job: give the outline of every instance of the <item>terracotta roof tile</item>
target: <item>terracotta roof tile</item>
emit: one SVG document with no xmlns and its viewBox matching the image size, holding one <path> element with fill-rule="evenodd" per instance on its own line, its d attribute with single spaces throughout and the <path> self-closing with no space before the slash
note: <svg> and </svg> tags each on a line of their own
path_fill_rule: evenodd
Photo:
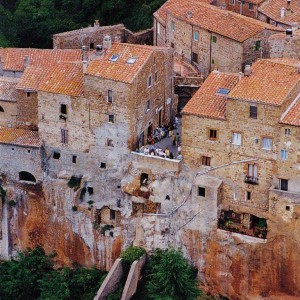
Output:
<svg viewBox="0 0 300 300">
<path fill-rule="evenodd" d="M 42 79 L 46 76 L 49 71 L 49 68 L 41 67 L 31 67 L 31 66 L 26 68 L 17 86 L 17 89 L 25 90 L 30 91 L 37 91 L 39 83 L 40 83 Z"/>
<path fill-rule="evenodd" d="M 17 100 L 17 93 L 16 88 L 18 81 L 17 79 L 11 78 L 0 77 L 0 100 L 16 102 Z"/>
<path fill-rule="evenodd" d="M 291 105 L 283 115 L 280 123 L 297 126 L 300 126 L 300 99 L 297 99 L 297 101 Z"/>
<path fill-rule="evenodd" d="M 258 11 L 262 13 L 272 19 L 278 22 L 286 24 L 290 24 L 293 22 L 300 22 L 300 1 L 298 0 L 292 0 L 290 5 L 291 9 L 290 13 L 286 11 L 286 13 L 285 17 L 281 18 L 281 8 L 286 8 L 287 6 L 287 1 L 285 0 L 270 0 L 265 2 L 259 7 Z"/>
<path fill-rule="evenodd" d="M 47 92 L 67 95 L 74 96 L 81 96 L 83 93 L 83 69 L 82 64 L 62 63 L 49 69 L 45 77 L 44 76 L 39 85 L 38 90 Z"/>
<path fill-rule="evenodd" d="M 238 74 L 229 74 L 217 72 L 212 72 L 207 78 L 203 84 L 200 88 L 183 109 L 183 114 L 191 114 L 195 115 L 208 117 L 221 119 L 225 119 L 226 113 L 226 109 L 227 95 L 222 95 L 217 91 L 221 88 L 231 90 L 235 86 L 238 81 Z"/>
<path fill-rule="evenodd" d="M 39 137 L 39 135 L 37 131 L 32 131 L 24 129 L 4 128 L 0 127 L 0 143 L 7 144 L 22 146 L 31 147 L 40 147 L 41 145 L 41 141 Z"/>
<path fill-rule="evenodd" d="M 247 100 L 275 105 L 280 105 L 283 103 L 294 84 L 300 80 L 300 76 L 296 67 L 284 64 L 284 60 L 280 63 L 268 60 L 259 60 L 252 65 L 252 73 L 248 76 L 243 77 L 242 79 L 229 94 L 229 98 L 233 98 Z"/>
<path fill-rule="evenodd" d="M 69 49 L 54 49 L 56 50 L 48 49 L 40 49 L 18 48 L 4 48 L 6 49 L 1 49 L 0 53 L 2 61 L 4 62 L 3 67 L 4 70 L 23 71 L 24 69 L 24 57 L 27 56 L 29 57 L 29 65 L 32 66 L 39 67 L 52 66 L 57 64 L 61 62 L 74 62 L 81 61 L 81 50 Z"/>
<path fill-rule="evenodd" d="M 284 31 L 279 28 L 255 19 L 244 16 L 218 8 L 212 5 L 194 0 L 168 0 L 153 16 L 157 16 L 165 22 L 169 14 L 190 24 L 197 26 L 237 41 L 242 42 L 262 31 L 264 29 L 271 29 L 275 31 Z M 192 13 L 192 17 L 188 18 L 187 14 L 188 10 Z"/>
<path fill-rule="evenodd" d="M 144 64 L 155 50 L 156 49 L 162 49 L 158 47 L 145 46 L 132 44 L 118 43 L 113 43 L 111 48 L 107 52 L 105 55 L 91 62 L 87 68 L 85 73 L 89 75 L 110 79 L 127 83 L 132 83 L 132 82 Z M 132 57 L 136 57 L 136 61 L 132 64 L 127 63 L 128 59 Z M 117 55 L 118 57 L 116 61 L 110 61 L 110 59 L 113 55 Z"/>
</svg>

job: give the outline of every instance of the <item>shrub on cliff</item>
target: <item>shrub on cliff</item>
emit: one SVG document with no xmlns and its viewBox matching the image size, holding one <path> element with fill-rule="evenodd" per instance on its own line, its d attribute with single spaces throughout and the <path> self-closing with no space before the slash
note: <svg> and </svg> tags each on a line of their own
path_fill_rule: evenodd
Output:
<svg viewBox="0 0 300 300">
<path fill-rule="evenodd" d="M 131 246 L 126 249 L 127 250 L 122 251 L 121 255 L 120 255 L 123 260 L 125 264 L 129 264 L 130 265 L 136 260 L 137 260 L 142 257 L 146 253 L 145 249 L 144 249 L 140 247 Z"/>
</svg>

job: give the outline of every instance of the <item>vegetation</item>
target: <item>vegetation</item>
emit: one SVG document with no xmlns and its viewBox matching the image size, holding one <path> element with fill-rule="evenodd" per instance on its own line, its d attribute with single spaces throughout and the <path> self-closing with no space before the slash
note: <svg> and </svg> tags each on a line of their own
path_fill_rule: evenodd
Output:
<svg viewBox="0 0 300 300">
<path fill-rule="evenodd" d="M 69 183 L 67 183 L 69 187 L 74 189 L 75 191 L 79 189 L 81 182 L 82 177 L 74 176 L 72 176 L 68 182 Z"/>
<path fill-rule="evenodd" d="M 0 263 L 0 300 L 8 300 L 12 299 L 16 300 L 23 299 L 31 300 L 35 299 L 44 300 L 66 300 L 93 299 L 105 277 L 104 273 L 96 269 L 86 269 L 79 267 L 72 269 L 68 268 L 58 269 L 54 269 L 53 259 L 55 254 L 46 255 L 44 250 L 40 247 L 37 247 L 33 250 L 29 250 L 23 253 L 20 253 L 16 260 L 8 261 Z"/>
<path fill-rule="evenodd" d="M 4 202 L 6 195 L 6 191 L 0 184 L 0 196 Z"/>
<path fill-rule="evenodd" d="M 103 1 L 97 0 L 0 0 L 0 47 L 12 46 L 17 47 L 52 48 L 52 34 L 85 27 L 93 23 L 95 19 L 100 19 L 100 25 L 108 25 L 112 24 L 123 23 L 131 30 L 136 31 L 152 27 L 152 15 L 166 0 L 139 0 L 135 1 L 129 0 L 107 0 Z"/>
<path fill-rule="evenodd" d="M 14 207 L 16 204 L 17 203 L 13 200 L 10 200 L 8 203 L 10 207 Z"/>
<path fill-rule="evenodd" d="M 127 250 L 122 251 L 121 255 L 121 259 L 122 257 L 124 263 L 127 264 L 131 265 L 135 260 L 137 260 L 142 257 L 146 253 L 145 249 L 144 249 L 140 247 L 131 246 L 126 249 Z"/>
</svg>

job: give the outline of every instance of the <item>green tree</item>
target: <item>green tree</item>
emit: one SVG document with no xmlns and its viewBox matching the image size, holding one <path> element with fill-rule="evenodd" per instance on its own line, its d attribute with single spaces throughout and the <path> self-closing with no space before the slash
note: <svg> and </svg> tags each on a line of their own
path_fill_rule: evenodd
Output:
<svg viewBox="0 0 300 300">
<path fill-rule="evenodd" d="M 181 251 L 172 248 L 167 250 L 156 250 L 150 257 L 147 269 L 146 289 L 149 295 L 149 299 L 162 300 L 188 300 L 197 299 L 197 297 L 201 295 L 200 291 L 197 286 L 197 282 L 195 276 L 195 270 L 183 256 Z"/>
</svg>

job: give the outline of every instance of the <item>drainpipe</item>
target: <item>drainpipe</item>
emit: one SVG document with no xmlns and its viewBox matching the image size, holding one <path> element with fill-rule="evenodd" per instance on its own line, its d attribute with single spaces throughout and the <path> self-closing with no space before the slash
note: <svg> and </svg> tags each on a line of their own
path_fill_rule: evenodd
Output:
<svg viewBox="0 0 300 300">
<path fill-rule="evenodd" d="M 210 45 L 209 60 L 209 73 L 211 73 L 211 65 L 212 55 L 211 57 L 212 49 L 212 32 L 210 32 Z"/>
</svg>

